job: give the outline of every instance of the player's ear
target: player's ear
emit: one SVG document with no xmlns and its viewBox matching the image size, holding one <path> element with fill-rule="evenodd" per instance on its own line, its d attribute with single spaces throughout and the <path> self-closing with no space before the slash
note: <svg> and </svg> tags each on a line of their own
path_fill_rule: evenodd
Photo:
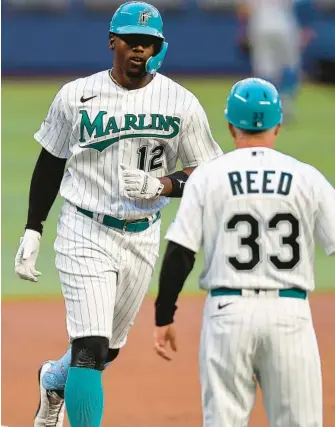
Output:
<svg viewBox="0 0 335 427">
<path fill-rule="evenodd" d="M 115 48 L 115 34 L 114 34 L 110 32 L 109 35 L 109 48 L 112 50 L 116 49 Z"/>
<path fill-rule="evenodd" d="M 232 124 L 230 123 L 228 123 L 228 128 L 231 135 L 234 140 L 236 137 L 236 130 Z"/>
<path fill-rule="evenodd" d="M 280 132 L 281 124 L 278 124 L 275 129 L 275 136 L 278 136 L 279 132 Z"/>
</svg>

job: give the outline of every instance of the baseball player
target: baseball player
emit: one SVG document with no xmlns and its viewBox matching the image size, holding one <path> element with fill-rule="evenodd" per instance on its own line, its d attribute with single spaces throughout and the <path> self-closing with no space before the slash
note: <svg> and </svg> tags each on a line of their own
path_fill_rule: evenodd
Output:
<svg viewBox="0 0 335 427">
<path fill-rule="evenodd" d="M 177 216 L 167 233 L 168 244 L 162 267 L 156 309 L 155 349 L 159 356 L 169 359 L 168 343 L 176 351 L 176 333 L 173 325 L 176 300 L 186 278 L 193 266 L 195 254 L 203 246 L 205 258 L 199 287 L 208 292 L 204 310 L 200 349 L 200 370 L 204 427 L 246 427 L 254 403 L 257 380 L 262 389 L 264 404 L 271 427 L 322 427 L 322 385 L 319 353 L 307 295 L 314 290 L 314 232 L 320 244 L 328 255 L 335 253 L 335 189 L 318 170 L 274 149 L 282 118 L 282 111 L 278 92 L 271 83 L 254 77 L 237 82 L 229 94 L 225 115 L 237 149 L 198 168 L 187 182 Z"/>
<path fill-rule="evenodd" d="M 279 90 L 283 104 L 285 118 L 292 118 L 294 111 L 294 100 L 299 86 L 302 51 L 310 41 L 313 33 L 307 24 L 309 13 L 305 13 L 308 7 L 305 0 L 238 0 L 238 15 L 240 23 L 246 38 L 249 42 L 253 75 L 271 81 Z M 244 42 L 244 36 L 240 41 Z"/>
<path fill-rule="evenodd" d="M 147 291 L 159 250 L 160 234 L 160 210 L 169 203 L 169 197 L 181 197 L 184 185 L 190 173 L 200 164 L 219 156 L 222 152 L 212 137 L 205 112 L 194 95 L 172 80 L 156 72 L 163 62 L 168 45 L 164 38 L 162 18 L 156 8 L 144 2 L 129 2 L 120 6 L 112 18 L 109 35 L 109 48 L 114 51 L 113 68 L 65 84 L 57 94 L 41 127 L 34 137 L 43 146 L 32 177 L 30 190 L 28 219 L 15 262 L 16 272 L 21 278 L 35 282 L 40 274 L 35 267 L 44 223 L 59 189 L 64 202 L 59 218 L 55 243 L 56 261 L 66 306 L 67 327 L 71 346 L 61 360 L 44 362 L 39 372 L 40 390 L 40 403 L 35 419 L 35 427 L 63 426 L 65 402 L 71 427 L 100 427 L 103 411 L 102 372 L 105 366 L 116 358 L 121 347 L 125 345 L 128 333 Z M 182 162 L 183 170 L 175 172 L 178 158 Z"/>
</svg>

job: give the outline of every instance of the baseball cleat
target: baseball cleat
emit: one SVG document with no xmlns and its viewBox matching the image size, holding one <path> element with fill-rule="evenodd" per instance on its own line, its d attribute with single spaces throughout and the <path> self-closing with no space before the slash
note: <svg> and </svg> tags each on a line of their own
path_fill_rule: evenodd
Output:
<svg viewBox="0 0 335 427">
<path fill-rule="evenodd" d="M 40 390 L 40 399 L 38 408 L 35 416 L 34 423 L 34 427 L 63 427 L 64 418 L 65 412 L 65 405 L 64 400 L 56 391 L 52 390 L 47 390 L 43 387 L 42 382 L 43 376 L 53 363 L 52 361 L 47 361 L 42 364 L 39 370 L 38 374 L 38 378 Z"/>
</svg>

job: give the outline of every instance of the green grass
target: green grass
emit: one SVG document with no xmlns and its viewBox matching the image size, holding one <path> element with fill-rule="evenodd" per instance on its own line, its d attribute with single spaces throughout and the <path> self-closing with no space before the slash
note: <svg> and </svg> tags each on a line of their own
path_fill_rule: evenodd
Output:
<svg viewBox="0 0 335 427">
<path fill-rule="evenodd" d="M 39 83 L 35 81 L 3 81 L 2 88 L 2 286 L 3 296 L 7 298 L 26 296 L 38 297 L 43 296 L 60 296 L 60 287 L 57 272 L 54 265 L 54 257 L 53 242 L 55 237 L 57 217 L 62 200 L 57 200 L 49 216 L 43 237 L 37 267 L 44 273 L 38 284 L 19 280 L 14 273 L 14 259 L 20 237 L 25 223 L 28 204 L 28 193 L 31 175 L 40 148 L 33 138 L 33 133 L 38 129 L 55 94 L 60 86 L 61 82 L 49 81 Z M 298 101 L 298 115 L 295 123 L 283 128 L 277 148 L 317 167 L 335 184 L 335 178 L 334 109 L 335 89 L 329 87 L 305 84 L 301 91 Z M 208 115 L 213 134 L 225 151 L 231 150 L 233 145 L 227 131 L 223 114 L 225 99 L 233 80 L 221 79 L 180 79 L 181 83 L 191 90 L 198 96 Z M 328 258 L 317 248 L 316 269 L 317 289 L 324 290 L 334 287 L 335 267 L 334 259 Z M 202 257 L 199 253 L 195 267 L 187 282 L 186 288 L 189 292 L 196 290 L 202 263 Z M 179 202 L 174 201 L 163 211 L 162 239 L 168 226 L 174 217 Z M 160 257 L 150 289 L 155 292 L 161 261 Z M 163 239 L 160 254 L 164 253 L 165 243 Z"/>
</svg>

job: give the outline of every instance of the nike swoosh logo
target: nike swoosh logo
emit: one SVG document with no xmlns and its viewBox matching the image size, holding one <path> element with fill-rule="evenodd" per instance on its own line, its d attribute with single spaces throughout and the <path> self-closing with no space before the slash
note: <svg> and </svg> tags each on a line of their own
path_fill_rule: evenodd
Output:
<svg viewBox="0 0 335 427">
<path fill-rule="evenodd" d="M 87 97 L 89 98 L 84 98 L 84 96 L 81 96 L 80 101 L 82 103 L 84 103 L 98 96 L 96 94 L 95 96 Z"/>
<path fill-rule="evenodd" d="M 220 310 L 232 304 L 231 302 L 221 305 L 219 302 L 218 306 L 218 310 L 219 308 Z"/>
</svg>

